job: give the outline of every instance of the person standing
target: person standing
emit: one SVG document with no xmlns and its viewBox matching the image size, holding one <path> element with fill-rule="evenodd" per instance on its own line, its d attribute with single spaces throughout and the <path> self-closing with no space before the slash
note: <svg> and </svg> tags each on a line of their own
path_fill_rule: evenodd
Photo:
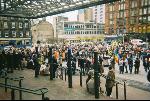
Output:
<svg viewBox="0 0 150 101">
<path fill-rule="evenodd" d="M 38 77 L 40 70 L 41 65 L 40 65 L 38 56 L 36 54 L 33 60 L 34 62 L 35 75 L 35 77 Z"/>
<path fill-rule="evenodd" d="M 124 72 L 123 61 L 122 57 L 121 60 L 119 62 L 119 68 L 120 74 L 123 74 Z"/>
<path fill-rule="evenodd" d="M 139 58 L 136 58 L 135 63 L 134 61 L 135 70 L 135 74 L 138 74 L 139 72 L 140 62 Z"/>
<path fill-rule="evenodd" d="M 146 72 L 147 72 L 148 69 L 149 71 L 149 66 L 150 66 L 149 62 L 147 58 L 145 58 L 143 62 L 143 65 Z"/>
<path fill-rule="evenodd" d="M 131 55 L 130 58 L 129 57 L 128 62 L 130 74 L 132 74 L 133 64 L 133 60 Z"/>
<path fill-rule="evenodd" d="M 107 75 L 105 87 L 106 87 L 106 95 L 109 96 L 111 95 L 112 91 L 115 81 L 115 73 L 113 69 L 112 70 L 112 66 L 110 66 L 109 69 L 109 71 Z"/>
</svg>

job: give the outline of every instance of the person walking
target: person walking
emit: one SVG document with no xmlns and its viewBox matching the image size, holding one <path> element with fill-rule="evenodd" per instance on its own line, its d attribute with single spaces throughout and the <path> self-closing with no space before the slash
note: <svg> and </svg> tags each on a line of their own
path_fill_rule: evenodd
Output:
<svg viewBox="0 0 150 101">
<path fill-rule="evenodd" d="M 109 69 L 109 71 L 106 77 L 106 85 L 105 83 L 106 91 L 106 95 L 111 97 L 112 90 L 115 82 L 115 73 L 113 69 L 112 70 L 112 66 L 110 66 Z"/>
</svg>

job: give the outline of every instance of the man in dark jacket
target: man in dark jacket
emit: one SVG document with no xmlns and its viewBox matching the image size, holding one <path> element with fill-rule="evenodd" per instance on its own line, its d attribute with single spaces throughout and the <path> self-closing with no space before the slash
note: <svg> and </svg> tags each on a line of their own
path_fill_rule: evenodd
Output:
<svg viewBox="0 0 150 101">
<path fill-rule="evenodd" d="M 131 56 L 128 60 L 128 62 L 130 74 L 132 74 L 133 64 L 133 60 Z"/>
<path fill-rule="evenodd" d="M 56 58 L 53 57 L 53 78 L 55 78 L 55 73 L 58 67 L 59 66 L 57 61 Z"/>
<path fill-rule="evenodd" d="M 38 77 L 40 70 L 40 66 L 41 66 L 39 62 L 38 57 L 36 54 L 33 59 L 35 72 L 35 77 Z"/>
<path fill-rule="evenodd" d="M 136 58 L 135 63 L 134 61 L 135 65 L 134 63 L 135 69 L 135 74 L 138 74 L 139 72 L 140 62 L 139 58 Z"/>
</svg>

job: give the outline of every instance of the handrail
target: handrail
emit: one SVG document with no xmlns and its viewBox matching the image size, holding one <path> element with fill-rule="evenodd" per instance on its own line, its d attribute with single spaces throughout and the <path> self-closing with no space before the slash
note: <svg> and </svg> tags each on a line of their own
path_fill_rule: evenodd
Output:
<svg viewBox="0 0 150 101">
<path fill-rule="evenodd" d="M 9 79 L 10 80 L 19 81 L 24 79 L 24 77 L 15 78 L 7 76 L 0 76 L 0 78 Z"/>
<path fill-rule="evenodd" d="M 46 88 L 42 88 L 34 90 L 21 87 L 21 88 L 16 86 L 10 85 L 6 85 L 2 83 L 0 83 L 0 87 L 6 87 L 10 89 L 15 90 L 21 91 L 34 94 L 38 95 L 42 95 L 42 100 L 44 98 L 44 94 L 48 92 L 48 89 Z M 12 99 L 14 99 L 14 96 L 12 96 Z M 12 95 L 14 95 L 13 93 Z M 39 93 L 39 91 L 40 91 L 40 92 Z"/>
<path fill-rule="evenodd" d="M 107 78 L 107 76 L 103 74 L 99 73 L 99 75 L 105 78 L 106 80 Z M 123 85 L 125 84 L 123 84 L 117 80 L 115 80 L 115 84 L 116 83 Z"/>
</svg>

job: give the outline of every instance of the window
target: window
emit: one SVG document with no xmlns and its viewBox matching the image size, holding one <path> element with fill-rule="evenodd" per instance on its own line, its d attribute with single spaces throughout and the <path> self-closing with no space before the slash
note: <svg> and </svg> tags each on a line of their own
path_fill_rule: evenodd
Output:
<svg viewBox="0 0 150 101">
<path fill-rule="evenodd" d="M 15 28 L 15 22 L 12 22 L 12 28 Z"/>
<path fill-rule="evenodd" d="M 20 37 L 23 37 L 23 32 L 20 32 Z"/>
<path fill-rule="evenodd" d="M 142 27 L 139 27 L 138 31 L 139 29 L 139 33 L 142 33 Z"/>
<path fill-rule="evenodd" d="M 110 25 L 114 24 L 114 23 L 111 19 L 110 24 Z"/>
<path fill-rule="evenodd" d="M 148 14 L 150 14 L 150 7 L 148 7 Z"/>
<path fill-rule="evenodd" d="M 9 33 L 7 32 L 5 32 L 5 36 L 6 38 L 9 37 Z"/>
<path fill-rule="evenodd" d="M 25 23 L 25 28 L 28 28 L 28 23 Z"/>
<path fill-rule="evenodd" d="M 121 0 L 121 2 L 125 2 L 125 0 Z"/>
<path fill-rule="evenodd" d="M 147 14 L 147 8 L 144 8 L 143 10 L 143 14 Z"/>
<path fill-rule="evenodd" d="M 136 22 L 136 18 L 131 18 L 130 20 L 130 24 L 135 24 Z"/>
<path fill-rule="evenodd" d="M 139 23 L 142 23 L 142 17 L 139 17 Z"/>
<path fill-rule="evenodd" d="M 147 23 L 147 17 L 143 17 L 143 23 Z"/>
<path fill-rule="evenodd" d="M 20 21 L 19 23 L 19 28 L 22 28 L 22 24 L 23 25 Z"/>
<path fill-rule="evenodd" d="M 148 0 L 148 5 L 150 5 L 150 0 Z"/>
<path fill-rule="evenodd" d="M 6 22 L 4 22 L 4 28 L 8 28 L 8 23 Z"/>
<path fill-rule="evenodd" d="M 150 16 L 148 16 L 148 23 L 150 23 Z"/>
<path fill-rule="evenodd" d="M 133 0 L 131 2 L 131 8 L 133 8 L 137 7 L 137 1 Z"/>
<path fill-rule="evenodd" d="M 111 6 L 110 4 L 109 11 L 113 11 L 114 9 L 112 8 L 114 8 L 112 4 Z"/>
<path fill-rule="evenodd" d="M 16 31 L 12 31 L 12 37 L 16 37 Z"/>
<path fill-rule="evenodd" d="M 141 0 L 141 6 L 144 6 L 144 0 Z"/>
<path fill-rule="evenodd" d="M 142 9 L 139 10 L 139 15 L 142 15 Z"/>
<path fill-rule="evenodd" d="M 0 37 L 2 37 L 2 32 L 0 30 Z"/>
<path fill-rule="evenodd" d="M 145 1 L 144 4 L 146 6 L 148 1 L 150 0 L 143 0 Z"/>
<path fill-rule="evenodd" d="M 120 4 L 119 6 L 119 10 L 124 10 L 125 8 L 125 4 Z"/>
<path fill-rule="evenodd" d="M 110 19 L 113 19 L 113 14 L 111 13 L 110 15 Z"/>
<path fill-rule="evenodd" d="M 126 17 L 124 15 L 124 11 L 120 11 L 119 14 L 120 18 Z"/>
<path fill-rule="evenodd" d="M 130 16 L 136 16 L 136 10 L 131 10 L 130 12 Z"/>
</svg>

